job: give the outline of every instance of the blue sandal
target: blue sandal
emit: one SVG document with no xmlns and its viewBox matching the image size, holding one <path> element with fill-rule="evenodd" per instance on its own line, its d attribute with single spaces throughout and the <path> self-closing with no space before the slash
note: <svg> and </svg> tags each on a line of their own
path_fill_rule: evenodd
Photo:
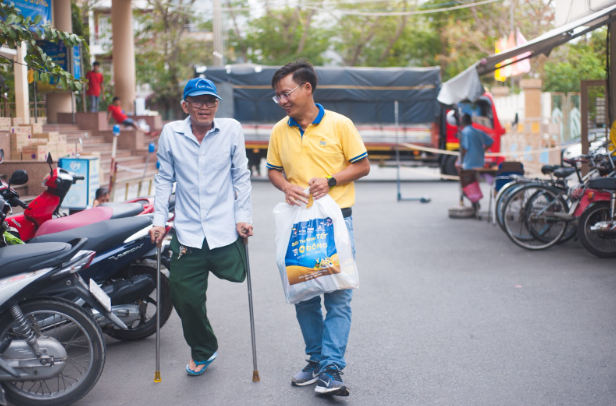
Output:
<svg viewBox="0 0 616 406">
<path fill-rule="evenodd" d="M 187 363 L 186 370 L 187 374 L 191 376 L 199 376 L 203 374 L 209 365 L 210 364 L 215 360 L 217 356 L 217 352 L 215 352 L 208 360 L 199 362 L 195 361 L 196 366 L 205 365 L 200 371 L 196 372 L 190 369 L 190 365 L 188 364 Z"/>
</svg>

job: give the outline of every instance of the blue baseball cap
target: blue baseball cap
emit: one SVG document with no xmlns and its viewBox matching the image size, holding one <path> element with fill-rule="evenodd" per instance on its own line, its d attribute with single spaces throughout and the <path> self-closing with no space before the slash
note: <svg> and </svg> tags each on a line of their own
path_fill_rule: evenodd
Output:
<svg viewBox="0 0 616 406">
<path fill-rule="evenodd" d="M 196 78 L 189 80 L 185 86 L 183 93 L 183 98 L 185 101 L 187 96 L 210 95 L 214 96 L 220 100 L 223 100 L 217 93 L 216 87 L 212 81 L 204 78 Z"/>
</svg>

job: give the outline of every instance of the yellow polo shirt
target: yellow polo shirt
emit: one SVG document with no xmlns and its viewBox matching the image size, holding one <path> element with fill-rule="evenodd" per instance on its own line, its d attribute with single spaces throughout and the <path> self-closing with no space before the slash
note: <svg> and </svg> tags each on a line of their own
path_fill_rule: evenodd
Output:
<svg viewBox="0 0 616 406">
<path fill-rule="evenodd" d="M 289 182 L 304 188 L 308 188 L 308 182 L 314 177 L 323 178 L 337 174 L 353 163 L 367 157 L 367 151 L 359 133 L 350 119 L 340 114 L 325 109 L 317 103 L 320 113 L 304 133 L 293 118 L 286 117 L 274 126 L 270 139 L 267 157 L 267 168 L 284 171 Z M 334 199 L 341 208 L 347 208 L 353 206 L 355 199 L 354 182 L 337 186 L 329 191 L 329 195 Z"/>
</svg>

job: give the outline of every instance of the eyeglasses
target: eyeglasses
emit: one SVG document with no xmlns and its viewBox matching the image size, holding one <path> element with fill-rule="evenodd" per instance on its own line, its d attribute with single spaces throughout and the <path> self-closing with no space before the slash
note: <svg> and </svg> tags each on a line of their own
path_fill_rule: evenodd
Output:
<svg viewBox="0 0 616 406">
<path fill-rule="evenodd" d="M 305 82 L 300 84 L 290 91 L 279 95 L 277 93 L 274 97 L 273 95 L 273 101 L 278 104 L 280 104 L 283 100 L 287 100 L 288 102 L 290 94 L 292 93 L 301 86 L 308 82 Z"/>
<path fill-rule="evenodd" d="M 209 99 L 207 100 L 186 100 L 187 103 L 190 104 L 192 108 L 198 109 L 202 108 L 204 105 L 209 108 L 215 108 L 218 102 L 218 99 Z"/>
</svg>

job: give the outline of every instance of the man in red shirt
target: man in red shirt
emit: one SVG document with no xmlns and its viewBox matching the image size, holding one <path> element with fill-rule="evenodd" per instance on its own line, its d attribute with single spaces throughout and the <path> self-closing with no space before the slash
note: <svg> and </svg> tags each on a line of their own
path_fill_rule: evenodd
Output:
<svg viewBox="0 0 616 406">
<path fill-rule="evenodd" d="M 112 104 L 108 108 L 108 113 L 107 120 L 109 121 L 112 115 L 116 123 L 124 125 L 126 127 L 131 127 L 137 130 L 143 131 L 134 121 L 134 120 L 128 117 L 123 111 L 121 107 L 121 101 L 119 97 L 115 96 L 112 100 Z M 146 134 L 150 135 L 150 132 L 144 131 Z"/>
<path fill-rule="evenodd" d="M 104 81 L 103 75 L 99 71 L 100 67 L 100 63 L 96 60 L 93 64 L 93 69 L 85 75 L 88 82 L 88 88 L 86 94 L 89 98 L 91 103 L 91 112 L 97 112 L 98 110 L 99 98 L 104 95 L 103 81 Z"/>
</svg>

